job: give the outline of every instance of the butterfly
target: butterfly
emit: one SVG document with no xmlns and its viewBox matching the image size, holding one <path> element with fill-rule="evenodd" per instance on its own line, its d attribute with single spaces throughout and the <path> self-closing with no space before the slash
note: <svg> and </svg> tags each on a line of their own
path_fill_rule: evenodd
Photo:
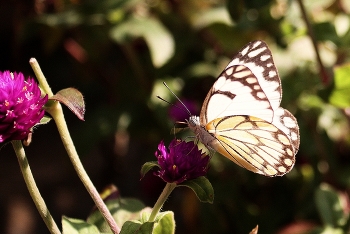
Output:
<svg viewBox="0 0 350 234">
<path fill-rule="evenodd" d="M 280 107 L 282 96 L 281 82 L 276 68 L 274 64 L 271 52 L 266 43 L 262 41 L 252 41 L 243 47 L 231 61 L 217 79 L 208 93 L 201 108 L 200 117 L 191 115 L 187 121 L 188 126 L 195 134 L 197 138 L 209 149 L 215 150 L 238 165 L 250 171 L 267 176 L 281 176 L 289 172 L 295 164 L 295 156 L 299 148 L 300 140 L 298 123 L 295 117 L 287 110 Z"/>
</svg>

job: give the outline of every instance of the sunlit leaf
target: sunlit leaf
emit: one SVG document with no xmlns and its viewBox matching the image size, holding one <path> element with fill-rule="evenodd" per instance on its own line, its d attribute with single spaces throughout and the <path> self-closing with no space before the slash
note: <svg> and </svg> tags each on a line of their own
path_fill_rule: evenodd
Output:
<svg viewBox="0 0 350 234">
<path fill-rule="evenodd" d="M 331 105 L 327 104 L 322 109 L 322 111 L 318 119 L 318 126 L 324 129 L 327 133 L 330 138 L 336 140 L 341 140 L 345 138 L 349 133 L 349 123 L 346 117 L 339 108 L 337 108 Z"/>
<path fill-rule="evenodd" d="M 152 232 L 154 224 L 153 222 L 149 222 L 143 223 L 143 224 L 137 221 L 127 221 L 122 227 L 120 234 L 152 234 Z"/>
<path fill-rule="evenodd" d="M 332 94 L 331 93 L 330 100 L 331 104 L 342 108 L 349 107 L 350 105 L 350 64 L 345 65 L 334 68 L 334 79 L 335 87 Z"/>
<path fill-rule="evenodd" d="M 152 233 L 155 234 L 170 234 L 175 233 L 175 224 L 174 213 L 171 211 L 163 211 L 165 212 L 160 212 L 156 215 L 154 223 L 154 228 Z M 149 219 L 151 212 L 151 210 L 144 210 L 141 214 L 141 223 L 147 223 Z"/>
<path fill-rule="evenodd" d="M 229 12 L 228 12 L 227 8 L 223 7 L 217 7 L 219 8 L 214 8 L 210 10 L 205 11 L 200 14 L 197 15 L 194 20 L 194 25 L 197 29 L 205 27 L 215 23 L 220 23 L 231 26 L 233 25 L 233 23 L 230 18 Z"/>
<path fill-rule="evenodd" d="M 139 219 L 140 213 L 145 206 L 142 202 L 136 199 L 128 198 L 119 198 L 117 199 L 111 199 L 106 202 L 107 207 L 110 211 L 116 222 L 121 227 L 126 221 Z M 88 223 L 96 225 L 100 231 L 111 231 L 108 225 L 101 214 L 99 210 L 95 210 L 87 219 Z"/>
<path fill-rule="evenodd" d="M 143 37 L 148 45 L 150 50 L 151 56 L 154 66 L 159 67 L 163 66 L 173 55 L 174 53 L 175 46 L 173 38 L 169 31 L 161 24 L 158 20 L 151 17 L 132 17 L 123 23 L 119 24 L 110 30 L 110 34 L 112 38 L 119 43 L 123 43 L 127 42 L 130 38 Z"/>
<path fill-rule="evenodd" d="M 40 121 L 39 125 L 40 124 L 41 125 L 42 124 L 46 124 L 50 121 L 51 121 L 52 118 L 45 115 L 44 115 Z"/>
<path fill-rule="evenodd" d="M 156 234 L 171 234 L 175 233 L 175 224 L 174 213 L 171 211 L 165 211 L 167 212 L 162 212 L 157 215 L 156 220 L 157 222 L 155 226 L 154 227 L 153 233 Z"/>
<path fill-rule="evenodd" d="M 76 234 L 85 234 L 96 233 L 100 233 L 100 232 L 96 226 L 88 223 L 83 220 L 76 219 L 72 218 L 69 218 L 65 216 L 63 216 L 62 219 L 62 225 L 63 233 Z"/>
</svg>

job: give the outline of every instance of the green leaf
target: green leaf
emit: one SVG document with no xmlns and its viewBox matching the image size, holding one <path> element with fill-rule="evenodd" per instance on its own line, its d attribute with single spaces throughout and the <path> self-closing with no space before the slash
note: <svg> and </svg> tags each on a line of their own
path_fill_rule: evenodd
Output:
<svg viewBox="0 0 350 234">
<path fill-rule="evenodd" d="M 330 103 L 338 107 L 342 108 L 349 107 L 350 105 L 350 94 L 349 96 L 350 90 L 350 64 L 346 64 L 346 65 L 336 67 L 334 70 L 335 89 L 333 91 L 330 97 Z"/>
<path fill-rule="evenodd" d="M 327 226 L 325 227 L 319 227 L 315 228 L 308 232 L 306 233 L 311 234 L 344 234 L 344 230 L 341 228 L 336 228 Z"/>
<path fill-rule="evenodd" d="M 147 222 L 142 224 L 138 221 L 126 221 L 121 230 L 120 234 L 152 234 L 154 223 L 155 222 Z"/>
<path fill-rule="evenodd" d="M 51 121 L 52 118 L 48 116 L 44 115 L 40 121 L 39 124 L 36 125 L 39 125 L 46 124 L 50 121 Z"/>
<path fill-rule="evenodd" d="M 146 206 L 142 202 L 136 199 L 128 198 L 123 198 L 119 199 L 112 199 L 107 201 L 106 204 L 116 222 L 121 227 L 126 221 L 138 219 L 142 210 Z M 88 223 L 96 225 L 100 231 L 107 232 L 111 231 L 108 225 L 101 214 L 99 210 L 95 210 L 88 218 L 87 221 Z"/>
<path fill-rule="evenodd" d="M 322 23 L 317 23 L 313 25 L 312 26 L 314 31 L 315 37 L 319 41 L 325 41 L 330 40 L 337 44 L 339 43 L 339 38 L 337 35 L 337 33 L 334 24 L 329 22 L 320 22 Z"/>
<path fill-rule="evenodd" d="M 214 197 L 214 190 L 211 184 L 208 179 L 203 176 L 192 180 L 186 181 L 178 185 L 179 186 L 185 186 L 191 188 L 195 193 L 200 201 L 203 202 L 213 203 Z"/>
<path fill-rule="evenodd" d="M 171 211 L 164 211 L 166 212 L 162 212 L 158 213 L 155 219 L 154 224 L 153 234 L 171 234 L 175 233 L 175 224 L 174 213 Z M 151 211 L 145 209 L 141 214 L 141 223 L 147 223 L 148 220 L 151 213 Z"/>
<path fill-rule="evenodd" d="M 159 167 L 159 165 L 157 161 L 153 161 L 151 162 L 147 162 L 142 166 L 141 170 L 140 174 L 141 172 L 141 177 L 143 178 L 147 172 L 153 168 L 154 167 Z"/>
<path fill-rule="evenodd" d="M 120 234 L 123 234 L 136 233 L 139 229 L 142 224 L 138 221 L 126 221 L 122 227 L 121 230 Z"/>
<path fill-rule="evenodd" d="M 141 221 L 135 220 L 130 221 L 126 221 L 122 227 L 121 234 L 137 233 L 150 234 L 171 234 L 175 233 L 175 223 L 174 214 L 172 211 L 160 212 L 156 217 L 154 222 L 148 222 L 147 219 L 148 221 L 150 215 L 150 211 L 147 210 L 147 211 L 141 213 Z"/>
<path fill-rule="evenodd" d="M 233 24 L 230 18 L 229 12 L 228 11 L 226 7 L 218 7 L 204 11 L 200 14 L 198 14 L 194 21 L 194 24 L 197 29 L 200 29 L 216 23 L 227 25 L 232 27 Z"/>
<path fill-rule="evenodd" d="M 77 89 L 71 88 L 67 88 L 61 90 L 56 94 L 49 99 L 54 100 L 61 102 L 59 103 L 61 103 L 66 105 L 80 120 L 84 120 L 85 109 L 85 105 L 84 101 L 83 96 Z"/>
<path fill-rule="evenodd" d="M 255 9 L 261 8 L 271 3 L 273 1 L 271 0 L 245 0 L 244 2 L 246 6 L 246 8 L 250 8 Z"/>
<path fill-rule="evenodd" d="M 100 233 L 100 232 L 96 226 L 88 223 L 83 220 L 76 219 L 72 218 L 69 218 L 65 216 L 63 216 L 62 219 L 62 225 L 63 233 L 76 234 L 85 234 Z"/>
<path fill-rule="evenodd" d="M 340 194 L 330 186 L 328 184 L 322 183 L 315 193 L 315 201 L 317 208 L 322 220 L 323 220 L 324 226 L 337 227 L 344 225 L 347 219 L 347 215 L 345 215 L 342 203 L 340 198 Z"/>
<path fill-rule="evenodd" d="M 245 8 L 244 6 L 244 2 L 239 0 L 231 0 L 226 2 L 226 5 L 230 15 L 233 20 L 237 21 L 241 18 L 244 13 Z"/>
<path fill-rule="evenodd" d="M 112 39 L 119 43 L 125 43 L 131 38 L 143 37 L 147 44 L 148 44 L 151 55 L 152 60 L 155 67 L 160 67 L 164 65 L 173 55 L 175 46 L 173 38 L 169 31 L 157 20 L 153 18 L 149 17 L 146 18 L 142 17 L 131 17 L 129 20 L 114 27 L 110 32 Z"/>
<path fill-rule="evenodd" d="M 153 231 L 153 234 L 170 234 L 175 233 L 175 224 L 174 213 L 171 211 L 167 211 L 165 212 L 161 212 L 157 215 L 156 220 L 156 224 Z"/>
</svg>

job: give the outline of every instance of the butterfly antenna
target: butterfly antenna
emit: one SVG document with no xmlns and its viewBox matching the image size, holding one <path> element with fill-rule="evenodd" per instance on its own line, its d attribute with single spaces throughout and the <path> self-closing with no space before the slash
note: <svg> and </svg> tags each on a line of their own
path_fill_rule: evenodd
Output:
<svg viewBox="0 0 350 234">
<path fill-rule="evenodd" d="M 185 108 L 183 109 L 177 106 L 166 101 L 168 103 L 174 106 L 183 111 L 184 111 L 190 116 L 192 115 L 188 108 L 186 106 L 180 99 L 169 87 L 166 83 L 167 82 L 163 82 L 163 84 L 174 96 L 182 105 Z M 165 100 L 161 98 L 158 95 L 157 97 L 159 98 L 164 101 L 165 101 Z"/>
<path fill-rule="evenodd" d="M 191 115 L 191 114 L 187 108 L 185 107 L 187 109 L 181 108 L 181 107 L 174 104 L 168 101 L 157 95 L 156 97 L 172 106 L 173 106 L 182 111 L 186 113 L 187 114 Z"/>
</svg>

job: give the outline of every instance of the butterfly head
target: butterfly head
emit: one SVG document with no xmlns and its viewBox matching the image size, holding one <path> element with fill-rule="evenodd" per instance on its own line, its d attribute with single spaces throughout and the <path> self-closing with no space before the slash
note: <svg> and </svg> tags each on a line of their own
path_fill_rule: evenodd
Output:
<svg viewBox="0 0 350 234">
<path fill-rule="evenodd" d="M 186 120 L 186 121 L 190 129 L 195 130 L 193 129 L 200 126 L 200 121 L 198 116 L 192 115 Z"/>
</svg>

